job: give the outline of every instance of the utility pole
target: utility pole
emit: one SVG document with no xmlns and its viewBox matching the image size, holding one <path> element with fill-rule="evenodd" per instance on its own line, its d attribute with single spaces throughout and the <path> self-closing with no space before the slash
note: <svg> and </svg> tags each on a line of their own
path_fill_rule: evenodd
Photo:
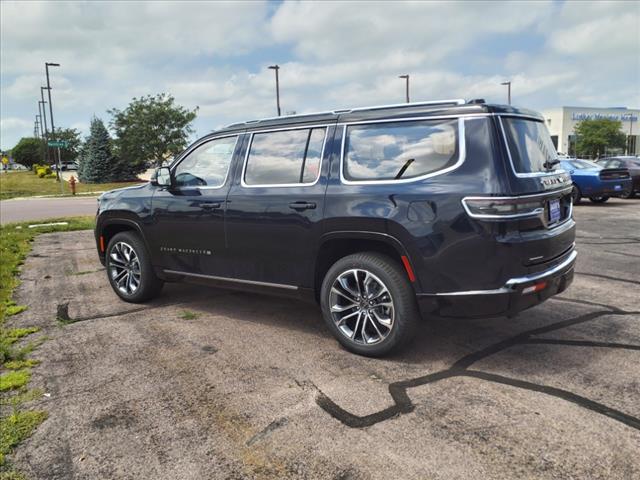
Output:
<svg viewBox="0 0 640 480">
<path fill-rule="evenodd" d="M 409 74 L 405 74 L 403 75 L 399 75 L 398 79 L 399 78 L 407 80 L 406 81 L 405 95 L 406 97 L 406 103 L 410 103 L 409 88 L 409 80 L 410 76 Z"/>
<path fill-rule="evenodd" d="M 505 81 L 507 82 L 502 82 L 501 85 L 506 85 L 508 88 L 508 105 L 511 105 L 511 81 Z"/>
<path fill-rule="evenodd" d="M 278 64 L 267 67 L 275 71 L 276 89 L 277 111 L 277 116 L 281 116 L 280 100 L 279 89 L 279 70 L 280 68 Z"/>
<path fill-rule="evenodd" d="M 59 67 L 61 64 L 55 63 L 46 62 L 45 64 L 47 84 L 49 107 L 50 112 L 51 126 L 52 138 L 56 139 L 55 138 L 55 131 L 51 95 L 51 89 L 49 75 L 49 67 Z M 58 180 L 60 183 L 61 192 L 63 195 L 64 190 L 62 178 L 61 173 L 61 159 L 60 150 L 58 146 L 57 151 L 57 166 L 56 173 Z"/>
<path fill-rule="evenodd" d="M 46 105 L 47 103 L 44 99 L 44 91 L 47 88 L 41 86 L 40 91 L 41 89 L 41 101 L 43 105 L 43 109 L 44 115 L 43 117 L 44 121 L 45 139 L 46 143 L 45 145 L 47 162 L 51 165 L 52 163 L 51 159 L 50 150 L 48 146 L 48 142 L 49 138 L 48 131 L 46 115 Z"/>
</svg>

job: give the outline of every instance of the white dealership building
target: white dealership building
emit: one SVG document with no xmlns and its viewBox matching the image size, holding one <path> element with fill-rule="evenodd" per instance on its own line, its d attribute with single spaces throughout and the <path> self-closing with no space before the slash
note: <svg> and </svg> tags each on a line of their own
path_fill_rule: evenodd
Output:
<svg viewBox="0 0 640 480">
<path fill-rule="evenodd" d="M 629 150 L 628 154 L 638 155 L 640 151 L 639 139 L 640 129 L 638 121 L 640 114 L 640 110 L 623 107 L 615 108 L 575 107 L 566 106 L 549 109 L 542 112 L 548 129 L 556 148 L 559 152 L 575 155 L 575 135 L 574 128 L 580 120 L 608 118 L 622 122 L 622 130 L 627 136 L 627 145 Z M 608 151 L 601 154 L 619 154 L 627 152 L 615 151 Z"/>
</svg>

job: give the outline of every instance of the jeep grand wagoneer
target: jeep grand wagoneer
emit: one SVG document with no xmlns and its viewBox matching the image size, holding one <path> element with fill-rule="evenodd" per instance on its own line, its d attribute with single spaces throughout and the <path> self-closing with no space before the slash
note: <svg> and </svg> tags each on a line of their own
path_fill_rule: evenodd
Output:
<svg viewBox="0 0 640 480">
<path fill-rule="evenodd" d="M 385 354 L 408 340 L 422 316 L 459 317 L 485 317 L 513 315 L 565 290 L 572 280 L 575 255 L 570 176 L 559 168 L 555 150 L 541 116 L 533 111 L 475 101 L 449 100 L 344 110 L 237 123 L 199 139 L 145 185 L 108 192 L 100 196 L 96 230 L 98 252 L 114 291 L 126 302 L 143 302 L 157 295 L 165 282 L 181 280 L 309 298 L 318 301 L 327 325 L 342 345 L 354 352 L 374 356 Z"/>
</svg>

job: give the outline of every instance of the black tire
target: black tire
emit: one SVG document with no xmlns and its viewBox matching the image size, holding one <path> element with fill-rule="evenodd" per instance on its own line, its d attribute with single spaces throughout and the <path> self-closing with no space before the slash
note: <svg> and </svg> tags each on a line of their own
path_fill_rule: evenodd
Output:
<svg viewBox="0 0 640 480">
<path fill-rule="evenodd" d="M 619 195 L 620 198 L 627 199 L 631 199 L 635 197 L 635 192 L 631 189 L 624 191 Z"/>
<path fill-rule="evenodd" d="M 382 356 L 404 345 L 411 339 L 419 320 L 419 315 L 414 291 L 408 280 L 406 271 L 398 263 L 388 256 L 373 252 L 364 252 L 347 256 L 337 261 L 329 270 L 324 277 L 321 290 L 321 307 L 324 319 L 332 333 L 347 350 L 364 356 L 377 357 Z M 366 294 L 359 298 L 352 294 L 356 288 L 359 293 L 363 291 L 378 298 L 367 305 Z M 343 281 L 350 281 L 352 285 L 342 289 L 342 283 L 338 285 L 342 293 L 337 294 L 333 288 L 339 278 Z M 336 317 L 354 315 L 339 328 Z M 342 308 L 351 304 L 355 306 L 338 312 L 332 311 L 332 307 Z M 364 327 L 360 326 L 361 334 L 358 342 L 358 323 L 361 317 Z M 389 321 L 390 327 L 384 327 L 385 323 L 376 320 L 386 316 L 385 322 Z M 375 302 L 383 303 L 392 307 L 376 306 Z M 368 278 L 365 288 L 363 278 Z M 358 298 L 358 303 L 348 299 Z M 379 284 L 384 288 L 376 289 Z M 348 335 L 349 328 L 353 335 Z M 376 336 L 378 341 L 372 341 Z M 383 290 L 387 292 L 380 295 Z"/>
<path fill-rule="evenodd" d="M 604 203 L 608 201 L 610 197 L 608 196 L 595 196 L 593 197 L 589 197 L 590 201 L 594 203 L 599 204 Z"/>
<path fill-rule="evenodd" d="M 572 195 L 572 201 L 574 205 L 575 205 L 579 204 L 582 198 L 582 195 L 580 190 L 578 186 L 574 184 L 573 183 L 573 187 L 571 195 Z"/>
<path fill-rule="evenodd" d="M 157 296 L 165 283 L 157 277 L 151 264 L 149 255 L 143 241 L 138 234 L 130 231 L 117 233 L 109 242 L 106 253 L 106 270 L 109 281 L 114 291 L 122 300 L 133 303 L 143 303 Z M 127 262 L 125 245 L 133 250 L 137 261 Z M 128 273 L 131 278 L 131 283 L 127 284 L 125 279 Z M 139 279 L 137 287 L 133 288 L 135 283 L 133 279 L 137 276 Z M 124 261 L 119 263 L 113 255 Z M 135 258 L 131 253 L 129 258 Z"/>
</svg>

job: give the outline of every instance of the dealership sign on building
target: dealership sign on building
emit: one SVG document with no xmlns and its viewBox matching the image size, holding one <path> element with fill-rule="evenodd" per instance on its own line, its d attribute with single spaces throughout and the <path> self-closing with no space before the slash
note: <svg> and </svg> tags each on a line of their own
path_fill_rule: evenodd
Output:
<svg viewBox="0 0 640 480">
<path fill-rule="evenodd" d="M 593 113 L 573 112 L 571 118 L 572 120 L 577 121 L 587 120 L 602 119 L 606 119 L 629 122 L 630 121 L 634 122 L 638 121 L 638 116 L 630 113 L 623 114 L 601 113 Z"/>
</svg>

